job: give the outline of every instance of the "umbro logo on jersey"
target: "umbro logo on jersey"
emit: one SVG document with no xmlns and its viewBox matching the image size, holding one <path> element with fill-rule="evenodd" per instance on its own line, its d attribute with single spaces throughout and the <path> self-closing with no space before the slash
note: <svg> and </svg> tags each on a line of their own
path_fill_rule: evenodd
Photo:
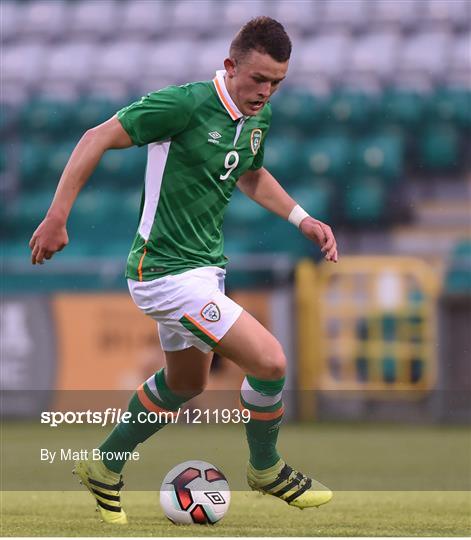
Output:
<svg viewBox="0 0 471 540">
<path fill-rule="evenodd" d="M 213 131 L 208 133 L 208 134 L 210 137 L 208 140 L 208 142 L 215 144 L 219 144 L 220 141 L 218 140 L 223 136 L 217 131 Z"/>
</svg>

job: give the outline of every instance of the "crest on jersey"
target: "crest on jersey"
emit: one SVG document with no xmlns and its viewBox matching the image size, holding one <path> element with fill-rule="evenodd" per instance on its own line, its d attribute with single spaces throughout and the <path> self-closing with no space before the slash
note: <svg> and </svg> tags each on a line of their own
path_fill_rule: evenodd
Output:
<svg viewBox="0 0 471 540">
<path fill-rule="evenodd" d="M 213 302 L 209 302 L 209 303 L 205 305 L 202 309 L 200 313 L 203 319 L 204 319 L 209 322 L 216 322 L 220 320 L 221 314 L 220 316 L 220 311 L 217 305 Z"/>
<path fill-rule="evenodd" d="M 253 154 L 256 155 L 259 149 L 261 143 L 262 133 L 261 129 L 257 128 L 252 130 L 250 138 L 251 149 Z"/>
</svg>

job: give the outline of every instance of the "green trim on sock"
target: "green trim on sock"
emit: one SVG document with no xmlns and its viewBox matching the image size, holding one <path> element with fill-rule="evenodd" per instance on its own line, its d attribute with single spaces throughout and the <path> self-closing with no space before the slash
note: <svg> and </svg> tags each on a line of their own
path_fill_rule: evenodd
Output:
<svg viewBox="0 0 471 540">
<path fill-rule="evenodd" d="M 109 435 L 105 441 L 99 446 L 100 451 L 105 452 L 113 452 L 116 456 L 118 452 L 133 452 L 138 443 L 134 440 L 120 433 L 120 424 L 118 424 Z M 121 473 L 126 461 L 125 459 L 108 459 L 104 456 L 103 460 L 103 464 L 110 470 L 115 473 Z"/>
<path fill-rule="evenodd" d="M 164 420 L 155 423 L 151 422 L 138 422 L 138 416 L 140 412 L 148 413 L 147 409 L 143 406 L 136 392 L 132 396 L 128 406 L 128 411 L 132 414 L 128 422 L 122 422 L 116 425 L 105 441 L 99 447 L 101 451 L 113 453 L 127 451 L 132 452 L 138 444 L 143 442 L 153 435 L 169 423 Z M 146 383 L 143 386 L 144 393 L 154 404 L 163 409 L 173 411 L 178 409 L 188 398 L 175 395 L 166 385 L 164 369 L 163 368 L 155 374 L 155 382 L 159 395 L 162 399 L 160 400 L 153 394 Z M 116 473 L 120 473 L 125 465 L 126 460 L 118 459 L 103 459 L 103 463 L 107 468 Z"/>
<path fill-rule="evenodd" d="M 285 376 L 277 380 L 264 380 L 248 375 L 246 377 L 251 387 L 255 390 L 263 395 L 272 396 L 277 394 L 283 390 L 284 385 L 285 381 Z"/>
<path fill-rule="evenodd" d="M 154 375 L 154 379 L 157 391 L 161 399 L 158 398 L 151 390 L 147 382 L 143 384 L 144 391 L 147 397 L 157 406 L 166 410 L 176 411 L 188 398 L 177 395 L 169 388 L 165 380 L 165 374 L 164 367 Z"/>
<path fill-rule="evenodd" d="M 246 408 L 255 412 L 275 412 L 280 410 L 280 415 L 276 418 L 268 420 L 251 419 L 245 426 L 247 440 L 250 452 L 250 464 L 256 469 L 263 470 L 273 466 L 279 461 L 280 457 L 276 448 L 279 429 L 283 415 L 281 398 L 276 404 L 263 407 L 261 406 L 252 405 L 244 400 L 241 393 L 241 402 Z M 251 376 L 247 376 L 248 383 L 252 387 L 253 391 L 263 396 L 275 396 L 281 393 L 284 385 L 285 379 L 284 377 L 275 381 L 271 380 L 262 380 Z"/>
<path fill-rule="evenodd" d="M 250 420 L 245 426 L 248 445 L 250 452 L 250 462 L 255 469 L 261 470 L 269 468 L 277 462 L 280 458 L 279 454 L 276 447 L 281 417 L 267 421 Z"/>
<path fill-rule="evenodd" d="M 158 399 L 152 392 L 149 388 L 147 384 L 148 383 L 144 383 L 143 388 L 144 392 L 150 401 L 159 407 L 163 409 L 167 410 L 167 407 L 165 407 L 161 400 Z"/>
</svg>

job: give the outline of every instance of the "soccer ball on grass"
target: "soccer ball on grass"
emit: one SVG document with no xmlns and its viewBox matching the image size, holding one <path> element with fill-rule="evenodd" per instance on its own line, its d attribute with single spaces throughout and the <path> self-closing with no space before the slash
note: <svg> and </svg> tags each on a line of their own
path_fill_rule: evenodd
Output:
<svg viewBox="0 0 471 540">
<path fill-rule="evenodd" d="M 206 462 L 194 460 L 182 463 L 172 468 L 164 478 L 160 491 L 160 504 L 167 518 L 175 524 L 213 524 L 222 519 L 229 507 L 230 501 L 230 492 L 228 483 L 225 477 L 217 467 Z"/>
</svg>

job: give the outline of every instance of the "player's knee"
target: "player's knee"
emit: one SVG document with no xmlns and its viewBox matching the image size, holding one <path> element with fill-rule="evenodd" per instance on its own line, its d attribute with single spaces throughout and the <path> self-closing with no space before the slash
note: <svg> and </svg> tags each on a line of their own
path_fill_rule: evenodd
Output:
<svg viewBox="0 0 471 540">
<path fill-rule="evenodd" d="M 259 371 L 258 377 L 268 380 L 276 380 L 285 376 L 286 368 L 286 358 L 283 350 L 280 344 L 276 340 L 272 345 L 264 350 L 263 361 Z"/>
<path fill-rule="evenodd" d="M 202 393 L 205 389 L 208 381 L 206 376 L 203 378 L 197 378 L 193 380 L 189 380 L 174 382 L 171 385 L 167 383 L 169 387 L 172 392 L 179 396 L 184 397 L 188 400 L 193 398 Z"/>
</svg>

